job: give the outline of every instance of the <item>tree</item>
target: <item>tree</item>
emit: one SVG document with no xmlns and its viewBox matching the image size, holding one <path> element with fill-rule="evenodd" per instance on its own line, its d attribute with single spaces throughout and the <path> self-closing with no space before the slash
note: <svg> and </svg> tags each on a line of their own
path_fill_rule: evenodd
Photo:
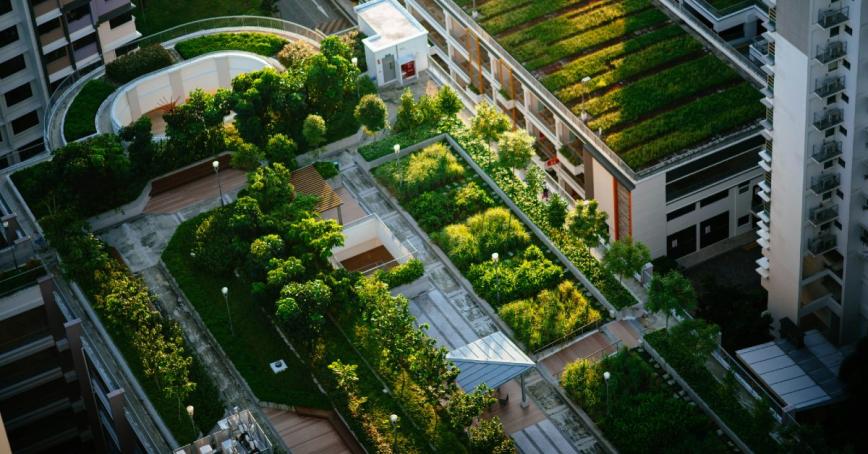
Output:
<svg viewBox="0 0 868 454">
<path fill-rule="evenodd" d="M 285 134 L 296 142 L 302 140 L 302 123 L 309 110 L 305 98 L 303 74 L 290 71 L 279 73 L 272 68 L 267 68 L 262 70 L 238 75 L 232 80 L 233 102 L 232 109 L 235 113 L 235 125 L 241 137 L 246 141 L 264 147 L 269 137 L 277 133 Z"/>
<path fill-rule="evenodd" d="M 696 296 L 695 291 L 690 281 L 677 271 L 671 271 L 663 276 L 655 275 L 651 282 L 648 294 L 648 300 L 644 307 L 654 312 L 664 312 L 666 315 L 666 326 L 668 329 L 668 324 L 669 318 L 673 313 L 679 315 L 685 315 L 696 306 Z"/>
<path fill-rule="evenodd" d="M 295 159 L 297 151 L 297 145 L 292 139 L 281 133 L 276 133 L 269 138 L 265 148 L 265 157 L 271 162 L 275 162 L 280 163 L 290 169 L 295 169 L 297 166 Z"/>
<path fill-rule="evenodd" d="M 354 113 L 355 117 L 364 128 L 367 133 L 371 135 L 385 128 L 387 117 L 387 113 L 386 106 L 382 99 L 373 94 L 369 94 L 362 97 L 355 109 Z"/>
<path fill-rule="evenodd" d="M 326 140 L 326 124 L 324 120 L 320 115 L 310 114 L 305 119 L 302 128 L 302 134 L 306 143 L 309 148 L 317 148 Z"/>
<path fill-rule="evenodd" d="M 492 389 L 483 383 L 478 386 L 473 392 L 467 393 L 459 391 L 453 394 L 446 406 L 446 411 L 449 417 L 450 425 L 457 430 L 466 430 L 481 413 L 496 401 L 493 395 Z"/>
<path fill-rule="evenodd" d="M 498 142 L 498 149 L 499 159 L 502 165 L 514 169 L 523 169 L 527 167 L 534 152 L 534 140 L 525 130 L 516 130 L 503 133 Z"/>
<path fill-rule="evenodd" d="M 256 170 L 248 174 L 248 185 L 246 194 L 258 202 L 259 209 L 263 212 L 270 214 L 280 208 L 293 202 L 296 197 L 295 189 L 291 183 L 291 172 L 283 165 L 279 163 L 275 163 L 270 165 L 257 168 Z"/>
<path fill-rule="evenodd" d="M 482 419 L 475 425 L 470 427 L 469 432 L 469 446 L 471 454 L 515 454 L 517 451 L 513 441 L 504 431 L 503 425 L 498 417 L 494 417 Z"/>
<path fill-rule="evenodd" d="M 489 145 L 489 150 L 491 147 L 491 143 L 495 141 L 506 131 L 510 128 L 510 119 L 496 108 L 485 102 L 477 105 L 477 111 L 471 122 L 471 132 L 483 140 Z"/>
<path fill-rule="evenodd" d="M 281 64 L 288 69 L 301 69 L 306 63 L 308 59 L 316 55 L 317 51 L 311 44 L 303 40 L 293 40 L 289 42 L 278 52 L 277 57 Z"/>
<path fill-rule="evenodd" d="M 258 167 L 265 156 L 261 149 L 253 144 L 242 141 L 235 146 L 234 152 L 231 158 L 231 163 L 232 167 L 250 171 Z"/>
<path fill-rule="evenodd" d="M 226 144 L 225 140 L 224 119 L 232 110 L 233 104 L 231 91 L 224 89 L 220 89 L 213 95 L 205 92 L 199 88 L 192 91 L 183 104 L 172 105 L 163 116 L 166 123 L 166 135 L 169 139 L 168 148 L 169 156 L 161 159 L 171 159 L 173 168 L 208 156 L 212 156 L 224 151 Z"/>
<path fill-rule="evenodd" d="M 639 242 L 634 242 L 630 236 L 626 238 L 613 242 L 602 261 L 603 266 L 612 273 L 619 276 L 619 282 L 625 276 L 629 276 L 641 272 L 643 266 L 650 261 L 650 252 L 646 246 Z"/>
<path fill-rule="evenodd" d="M 321 53 L 309 58 L 305 75 L 304 86 L 310 110 L 318 113 L 328 120 L 332 120 L 336 113 L 343 111 L 347 101 L 353 102 L 357 99 L 356 92 L 359 74 L 359 69 L 350 63 L 351 51 L 336 37 L 328 37 L 322 41 L 320 48 Z"/>
<path fill-rule="evenodd" d="M 118 201 L 123 195 L 129 183 L 131 165 L 122 145 L 115 135 L 103 134 L 83 141 L 70 143 L 63 147 L 54 151 L 50 167 L 54 178 L 62 187 L 75 189 L 60 194 L 62 198 L 75 198 L 76 202 L 88 212 L 90 208 L 105 206 L 107 199 Z"/>
<path fill-rule="evenodd" d="M 597 201 L 592 199 L 578 204 L 572 213 L 569 217 L 568 231 L 570 235 L 582 241 L 588 249 L 598 244 L 602 238 L 605 242 L 608 238 L 609 228 L 607 222 L 607 214 L 599 209 Z"/>
<path fill-rule="evenodd" d="M 276 303 L 276 316 L 281 320 L 289 324 L 292 329 L 303 335 L 318 334 L 325 323 L 325 313 L 331 301 L 331 289 L 322 281 L 318 279 L 301 283 L 293 282 L 281 288 L 280 297 Z"/>
<path fill-rule="evenodd" d="M 420 125 L 422 120 L 421 114 L 418 109 L 412 92 L 409 88 L 405 89 L 400 98 L 400 102 L 393 127 L 393 132 L 398 132 L 412 129 Z"/>
<path fill-rule="evenodd" d="M 442 85 L 438 91 L 435 100 L 440 114 L 444 117 L 454 117 L 464 108 L 463 103 L 455 91 L 448 85 Z"/>
<path fill-rule="evenodd" d="M 291 240 L 293 245 L 290 249 L 293 256 L 301 258 L 304 262 L 317 260 L 324 261 L 332 254 L 332 249 L 343 245 L 344 241 L 342 226 L 333 219 L 323 219 L 319 217 L 308 216 L 290 225 L 289 231 L 285 236 Z"/>
<path fill-rule="evenodd" d="M 566 221 L 567 215 L 567 210 L 568 206 L 566 201 L 558 195 L 554 194 L 546 206 L 546 217 L 549 224 L 554 228 L 559 229 L 563 227 Z"/>
<path fill-rule="evenodd" d="M 130 142 L 127 148 L 127 152 L 133 171 L 137 174 L 150 175 L 155 173 L 157 161 L 155 154 L 155 149 L 153 141 L 152 126 L 151 119 L 147 116 L 143 115 L 133 123 L 121 129 L 119 135 L 122 140 Z"/>
</svg>

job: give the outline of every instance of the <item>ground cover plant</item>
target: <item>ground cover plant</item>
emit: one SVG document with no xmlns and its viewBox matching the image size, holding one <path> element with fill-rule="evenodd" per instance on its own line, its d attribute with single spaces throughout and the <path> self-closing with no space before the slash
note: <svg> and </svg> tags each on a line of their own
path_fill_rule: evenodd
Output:
<svg viewBox="0 0 868 454">
<path fill-rule="evenodd" d="M 623 350 L 596 363 L 589 360 L 579 360 L 567 365 L 560 378 L 561 384 L 567 392 L 591 417 L 620 452 L 631 453 L 646 453 L 649 446 L 665 447 L 665 452 L 686 452 L 724 453 L 729 451 L 725 443 L 715 434 L 716 426 L 695 406 L 689 405 L 687 401 L 673 396 L 674 391 L 652 367 L 646 358 L 635 352 Z M 611 374 L 608 381 L 603 378 L 604 371 Z"/>
<path fill-rule="evenodd" d="M 175 49 L 183 58 L 188 59 L 210 52 L 229 50 L 247 51 L 268 57 L 276 55 L 288 42 L 284 39 L 272 34 L 262 33 L 219 33 L 194 38 L 179 42 L 175 45 Z"/>
<path fill-rule="evenodd" d="M 588 127 L 601 132 L 604 142 L 635 170 L 643 170 L 680 151 L 697 146 L 756 122 L 764 113 L 758 91 L 742 80 L 738 74 L 712 55 L 707 55 L 700 42 L 675 25 L 649 0 L 594 1 L 586 0 L 562 0 L 547 2 L 525 2 L 517 0 L 492 0 L 479 5 L 479 22 L 514 57 L 537 76 L 548 89 L 578 116 L 584 112 L 589 116 Z"/>
<path fill-rule="evenodd" d="M 261 0 L 187 0 L 180 2 L 172 0 L 148 0 L 133 11 L 136 16 L 136 28 L 145 36 L 153 34 L 175 26 L 202 19 L 219 16 L 242 15 L 263 15 L 262 5 L 266 3 Z"/>
<path fill-rule="evenodd" d="M 76 96 L 66 113 L 64 123 L 64 136 L 67 141 L 73 141 L 95 133 L 96 129 L 94 122 L 99 107 L 106 98 L 117 88 L 112 84 L 102 79 L 94 79 L 87 82 Z"/>
<path fill-rule="evenodd" d="M 152 44 L 139 49 L 119 57 L 105 66 L 106 76 L 108 80 L 117 84 L 124 84 L 138 77 L 170 65 L 174 62 L 170 53 L 159 44 Z"/>
</svg>

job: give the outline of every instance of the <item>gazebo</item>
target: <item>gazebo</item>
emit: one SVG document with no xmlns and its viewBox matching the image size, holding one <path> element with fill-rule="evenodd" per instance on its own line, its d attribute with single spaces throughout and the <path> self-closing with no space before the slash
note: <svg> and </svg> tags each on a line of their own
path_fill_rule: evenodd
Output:
<svg viewBox="0 0 868 454">
<path fill-rule="evenodd" d="M 447 354 L 448 358 L 459 368 L 460 372 L 456 380 L 459 386 L 466 392 L 472 392 L 481 384 L 485 384 L 494 390 L 517 376 L 521 377 L 522 407 L 527 405 L 523 373 L 529 369 L 535 367 L 535 363 L 500 330 L 457 349 Z"/>
</svg>

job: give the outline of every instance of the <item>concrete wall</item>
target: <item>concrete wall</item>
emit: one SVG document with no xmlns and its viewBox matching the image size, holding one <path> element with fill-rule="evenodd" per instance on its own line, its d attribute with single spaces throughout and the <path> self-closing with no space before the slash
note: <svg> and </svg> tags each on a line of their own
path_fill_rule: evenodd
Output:
<svg viewBox="0 0 868 454">
<path fill-rule="evenodd" d="M 343 231 L 344 237 L 344 246 L 332 249 L 333 257 L 337 263 L 382 245 L 384 246 L 398 263 L 403 263 L 411 258 L 411 253 L 379 218 L 373 214 L 346 226 Z"/>
<path fill-rule="evenodd" d="M 142 115 L 172 102 L 182 103 L 194 89 L 202 89 L 208 92 L 214 92 L 220 88 L 229 88 L 234 77 L 240 74 L 271 67 L 271 63 L 264 58 L 247 52 L 230 51 L 207 54 L 175 65 L 135 80 L 122 87 L 110 108 L 113 129 L 117 131 L 137 119 Z"/>
</svg>

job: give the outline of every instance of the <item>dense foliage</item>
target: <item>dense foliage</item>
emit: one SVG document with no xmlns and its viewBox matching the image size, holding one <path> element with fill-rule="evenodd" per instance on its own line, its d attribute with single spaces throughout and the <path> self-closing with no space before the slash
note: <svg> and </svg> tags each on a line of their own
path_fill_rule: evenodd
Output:
<svg viewBox="0 0 868 454">
<path fill-rule="evenodd" d="M 389 288 L 394 288 L 404 284 L 410 283 L 422 277 L 424 273 L 424 266 L 422 261 L 414 258 L 404 263 L 395 266 L 387 270 L 378 270 L 375 274 L 378 279 L 387 284 Z"/>
<path fill-rule="evenodd" d="M 287 40 L 271 34 L 261 33 L 220 33 L 196 37 L 177 43 L 174 49 L 185 59 L 190 59 L 209 52 L 232 50 L 244 51 L 258 54 L 263 56 L 270 57 L 276 54 L 287 45 Z"/>
<path fill-rule="evenodd" d="M 72 141 L 96 133 L 95 119 L 99 108 L 102 103 L 115 89 L 114 85 L 102 79 L 92 79 L 86 83 L 75 97 L 72 103 L 66 113 L 64 121 L 64 136 L 67 141 Z"/>
<path fill-rule="evenodd" d="M 123 84 L 143 75 L 173 64 L 173 60 L 171 54 L 159 44 L 153 44 L 124 55 L 107 64 L 106 65 L 106 77 L 111 81 L 117 84 Z"/>
</svg>

